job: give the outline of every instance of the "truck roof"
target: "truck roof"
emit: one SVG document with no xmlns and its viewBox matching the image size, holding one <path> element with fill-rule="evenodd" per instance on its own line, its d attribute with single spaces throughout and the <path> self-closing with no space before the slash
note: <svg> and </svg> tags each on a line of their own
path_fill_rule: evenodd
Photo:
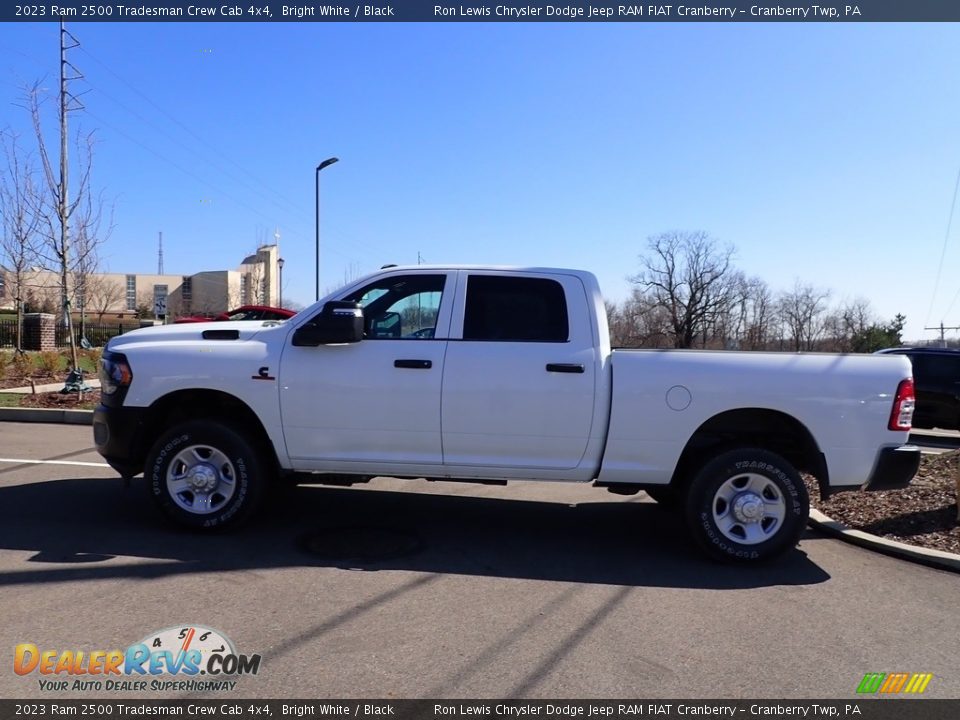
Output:
<svg viewBox="0 0 960 720">
<path fill-rule="evenodd" d="M 376 274 L 388 270 L 408 271 L 437 270 L 445 271 L 458 270 L 473 270 L 507 272 L 527 272 L 553 274 L 585 275 L 593 277 L 593 273 L 581 269 L 549 267 L 500 265 L 466 264 L 435 264 L 401 265 L 390 264 L 382 266 L 378 271 L 369 274 Z"/>
</svg>

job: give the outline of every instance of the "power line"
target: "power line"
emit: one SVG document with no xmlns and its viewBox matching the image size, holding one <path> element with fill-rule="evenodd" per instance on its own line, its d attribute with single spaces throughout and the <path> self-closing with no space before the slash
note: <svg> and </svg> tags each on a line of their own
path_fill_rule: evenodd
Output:
<svg viewBox="0 0 960 720">
<path fill-rule="evenodd" d="M 91 53 L 85 47 L 80 50 L 158 111 L 200 144 L 201 152 L 213 154 L 229 163 L 254 181 L 258 188 L 235 176 L 231 178 L 243 184 L 249 189 L 259 192 L 265 190 L 280 199 L 287 208 L 300 216 L 301 220 L 309 217 L 309 213 L 302 207 L 294 203 L 237 162 L 233 157 L 221 151 L 211 144 L 209 138 L 203 138 L 136 87 Z M 158 128 L 176 143 L 181 144 L 179 140 L 167 133 L 165 128 L 142 116 L 100 88 L 99 92 L 144 122 Z M 386 250 L 359 240 L 355 237 L 345 238 L 354 245 L 359 245 L 380 259 L 389 254 Z M 277 208 L 281 207 L 276 201 L 270 200 Z M 219 169 L 224 172 L 222 164 Z M 344 257 L 343 253 L 337 253 Z"/>
<path fill-rule="evenodd" d="M 227 176 L 262 197 L 265 191 L 279 198 L 283 205 L 272 199 L 268 200 L 273 206 L 285 214 L 292 211 L 302 224 L 312 214 L 275 190 L 228 155 L 210 144 L 209 139 L 201 138 L 190 128 L 154 101 L 133 84 L 114 71 L 108 64 L 98 58 L 85 47 L 80 47 L 79 51 L 114 77 L 182 130 L 199 144 L 199 151 L 194 147 L 187 148 L 181 138 L 177 138 L 169 132 L 167 127 L 143 116 L 100 87 L 95 88 L 99 93 L 140 120 L 144 125 L 148 125 L 157 130 L 185 151 L 195 155 L 204 153 L 209 160 L 212 154 L 224 159 L 255 182 L 257 187 L 229 172 L 220 164 L 212 161 L 208 163 Z M 247 202 L 242 201 L 223 191 L 215 184 L 201 177 L 145 144 L 127 132 L 116 127 L 86 108 L 88 115 L 182 173 L 209 187 L 248 211 L 268 220 L 270 225 L 275 224 L 275 218 L 270 218 Z M 334 230 L 346 243 L 340 243 L 372 255 L 378 264 L 392 252 L 362 240 L 351 234 L 345 233 L 341 230 Z M 352 263 L 359 263 L 358 258 L 348 255 L 334 247 L 329 247 L 330 252 Z M 288 227 L 288 232 L 298 239 L 306 239 L 306 234 L 293 225 Z M 18 54 L 43 67 L 45 63 L 17 49 Z M 89 78 L 85 77 L 88 84 L 92 84 Z"/>
<path fill-rule="evenodd" d="M 927 317 L 925 321 L 925 325 L 929 323 L 938 290 L 945 257 L 953 219 L 958 193 L 960 189 L 960 170 L 958 170 L 957 178 L 953 194 L 947 226 L 944 238 L 942 250 L 933 291 Z M 953 301 L 950 306 L 952 309 Z M 954 301 L 957 299 L 955 295 Z"/>
<path fill-rule="evenodd" d="M 940 334 L 940 343 L 941 347 L 946 347 L 945 330 L 956 330 L 960 329 L 960 326 L 946 326 L 941 322 L 939 326 L 933 327 L 925 327 L 924 330 L 939 330 Z"/>
<path fill-rule="evenodd" d="M 234 159 L 211 144 L 209 138 L 203 138 L 196 133 L 188 126 L 167 111 L 139 89 L 116 72 L 110 67 L 87 50 L 83 49 L 84 53 L 131 90 L 196 141 L 202 150 L 211 153 L 228 162 L 250 178 L 258 185 L 258 190 L 262 189 L 275 195 L 283 203 L 288 205 L 290 209 L 299 212 L 303 211 L 255 175 L 238 163 Z M 168 134 L 163 127 L 144 117 L 104 91 L 100 88 L 101 93 L 143 121 L 151 124 L 159 128 L 169 137 L 179 144 L 179 140 Z"/>
</svg>

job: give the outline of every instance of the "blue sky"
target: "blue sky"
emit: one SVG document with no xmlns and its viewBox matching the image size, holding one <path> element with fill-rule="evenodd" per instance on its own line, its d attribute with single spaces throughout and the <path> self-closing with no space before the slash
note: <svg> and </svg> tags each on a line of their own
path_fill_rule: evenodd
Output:
<svg viewBox="0 0 960 720">
<path fill-rule="evenodd" d="M 946 234 L 960 162 L 960 25 L 921 24 L 234 23 L 145 23 L 69 24 L 82 47 L 70 56 L 86 78 L 73 84 L 88 109 L 72 122 L 97 132 L 95 181 L 115 203 L 115 228 L 103 255 L 112 272 L 155 272 L 158 231 L 163 231 L 166 272 L 186 274 L 232 266 L 279 227 L 286 298 L 308 304 L 314 295 L 314 167 L 328 156 L 341 160 L 321 173 L 321 289 L 389 263 L 484 263 L 581 267 L 596 272 L 609 299 L 623 300 L 648 236 L 667 230 L 702 230 L 737 247 L 736 265 L 780 291 L 800 280 L 832 291 L 834 302 L 864 296 L 882 318 L 906 314 L 908 338 L 934 337 L 923 325 L 960 325 L 960 213 Z M 57 23 L 0 24 L 0 123 L 28 131 L 26 114 L 15 106 L 22 85 L 44 77 L 52 96 L 57 86 L 58 30 Z"/>
</svg>

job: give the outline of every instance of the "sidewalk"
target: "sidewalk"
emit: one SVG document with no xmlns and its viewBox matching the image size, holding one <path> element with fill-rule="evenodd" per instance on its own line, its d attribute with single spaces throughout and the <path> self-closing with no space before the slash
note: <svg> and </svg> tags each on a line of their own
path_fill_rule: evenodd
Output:
<svg viewBox="0 0 960 720">
<path fill-rule="evenodd" d="M 0 389 L 0 393 L 15 393 L 24 394 L 54 392 L 61 390 L 64 386 L 65 382 L 58 382 L 60 383 L 37 385 L 33 388 L 28 386 L 13 388 Z M 91 388 L 95 389 L 100 387 L 100 380 L 97 378 L 85 378 L 84 382 Z"/>
</svg>

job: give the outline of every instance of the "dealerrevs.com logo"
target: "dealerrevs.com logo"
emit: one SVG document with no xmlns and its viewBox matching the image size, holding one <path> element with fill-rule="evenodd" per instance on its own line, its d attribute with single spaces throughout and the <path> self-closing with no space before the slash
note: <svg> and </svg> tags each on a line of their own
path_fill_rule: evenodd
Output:
<svg viewBox="0 0 960 720">
<path fill-rule="evenodd" d="M 37 675 L 41 691 L 66 691 L 70 690 L 122 692 L 163 691 L 229 691 L 234 689 L 240 676 L 258 674 L 262 656 L 240 654 L 226 635 L 209 627 L 193 624 L 184 624 L 154 632 L 123 650 L 42 649 L 32 643 L 20 643 L 14 649 L 14 672 L 21 676 Z"/>
</svg>

